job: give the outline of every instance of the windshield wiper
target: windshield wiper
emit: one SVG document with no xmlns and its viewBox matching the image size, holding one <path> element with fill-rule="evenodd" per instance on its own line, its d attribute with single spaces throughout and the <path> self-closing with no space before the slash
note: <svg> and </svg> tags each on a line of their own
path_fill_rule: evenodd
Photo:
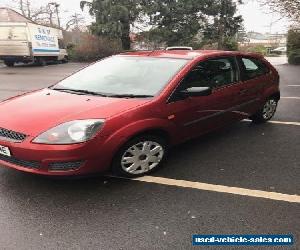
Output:
<svg viewBox="0 0 300 250">
<path fill-rule="evenodd" d="M 85 90 L 78 89 L 60 88 L 51 88 L 54 90 L 66 92 L 71 93 L 81 94 L 85 94 L 99 96 L 107 97 L 124 98 L 146 98 L 153 97 L 153 95 L 147 95 L 129 94 L 107 94 L 96 92 Z"/>
<path fill-rule="evenodd" d="M 102 93 L 101 93 L 85 90 L 76 89 L 60 88 L 51 88 L 54 90 L 66 92 L 71 93 L 81 94 L 85 94 L 99 96 L 107 97 L 110 96 Z"/>
<path fill-rule="evenodd" d="M 144 98 L 155 97 L 152 95 L 147 95 L 131 94 L 112 94 L 114 95 L 109 95 L 109 97 L 124 98 Z"/>
</svg>

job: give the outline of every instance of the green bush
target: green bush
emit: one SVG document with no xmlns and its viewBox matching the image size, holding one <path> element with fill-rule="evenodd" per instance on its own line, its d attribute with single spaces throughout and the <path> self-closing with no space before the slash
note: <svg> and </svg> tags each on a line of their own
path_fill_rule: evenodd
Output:
<svg viewBox="0 0 300 250">
<path fill-rule="evenodd" d="M 300 64 L 300 30 L 289 30 L 287 40 L 287 50 L 288 60 L 290 64 Z"/>
<path fill-rule="evenodd" d="M 226 38 L 223 45 L 224 50 L 233 51 L 237 51 L 238 49 L 238 43 L 235 39 L 227 38 Z"/>
<path fill-rule="evenodd" d="M 288 55 L 288 60 L 289 64 L 300 65 L 300 49 L 295 50 L 291 51 Z"/>
<path fill-rule="evenodd" d="M 190 45 L 195 49 L 213 50 L 217 50 L 218 48 L 218 43 L 212 40 L 201 40 L 203 41 Z M 222 50 L 231 51 L 236 51 L 239 49 L 238 42 L 233 38 L 225 38 L 222 46 Z"/>
<path fill-rule="evenodd" d="M 251 52 L 260 54 L 264 56 L 267 55 L 267 48 L 265 46 L 261 45 L 257 45 L 253 47 L 249 47 L 247 50 L 247 52 Z"/>
<path fill-rule="evenodd" d="M 262 45 L 257 45 L 253 46 L 248 46 L 240 47 L 241 52 L 242 51 L 256 53 L 260 54 L 264 56 L 268 55 L 267 54 L 267 48 Z"/>
</svg>

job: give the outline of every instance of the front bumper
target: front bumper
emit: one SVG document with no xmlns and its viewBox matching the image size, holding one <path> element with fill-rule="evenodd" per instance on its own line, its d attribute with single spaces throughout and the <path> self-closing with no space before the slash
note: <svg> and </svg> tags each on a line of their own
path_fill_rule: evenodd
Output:
<svg viewBox="0 0 300 250">
<path fill-rule="evenodd" d="M 103 172 L 109 168 L 111 160 L 113 156 L 113 149 L 106 148 L 105 138 L 94 140 L 84 143 L 69 145 L 52 145 L 36 144 L 31 142 L 32 138 L 29 138 L 20 143 L 5 141 L 0 140 L 0 145 L 8 147 L 11 152 L 11 157 L 0 155 L 0 166 L 4 166 L 26 172 L 37 174 L 55 176 L 78 175 L 82 175 L 94 173 Z"/>
</svg>

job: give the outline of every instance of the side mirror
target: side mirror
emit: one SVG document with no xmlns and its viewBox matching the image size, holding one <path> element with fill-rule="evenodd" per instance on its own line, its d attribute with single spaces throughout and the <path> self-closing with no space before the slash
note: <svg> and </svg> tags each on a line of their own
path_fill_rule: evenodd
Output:
<svg viewBox="0 0 300 250">
<path fill-rule="evenodd" d="M 212 94 L 212 88 L 208 87 L 193 87 L 186 89 L 179 92 L 184 96 L 189 97 L 191 97 L 208 96 Z"/>
</svg>

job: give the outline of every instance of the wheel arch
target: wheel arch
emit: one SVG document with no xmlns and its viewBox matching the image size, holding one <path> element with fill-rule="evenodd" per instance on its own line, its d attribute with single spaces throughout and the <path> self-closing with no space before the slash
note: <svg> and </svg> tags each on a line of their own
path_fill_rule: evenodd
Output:
<svg viewBox="0 0 300 250">
<path fill-rule="evenodd" d="M 275 93 L 273 93 L 273 94 L 268 97 L 270 98 L 275 98 L 278 102 L 280 100 L 281 96 L 279 91 Z"/>
<path fill-rule="evenodd" d="M 169 144 L 171 140 L 171 135 L 165 129 L 157 127 L 158 128 L 148 128 L 141 131 L 139 131 L 128 137 L 126 141 L 129 141 L 133 139 L 141 136 L 148 135 L 157 136 L 162 138 Z"/>
</svg>

